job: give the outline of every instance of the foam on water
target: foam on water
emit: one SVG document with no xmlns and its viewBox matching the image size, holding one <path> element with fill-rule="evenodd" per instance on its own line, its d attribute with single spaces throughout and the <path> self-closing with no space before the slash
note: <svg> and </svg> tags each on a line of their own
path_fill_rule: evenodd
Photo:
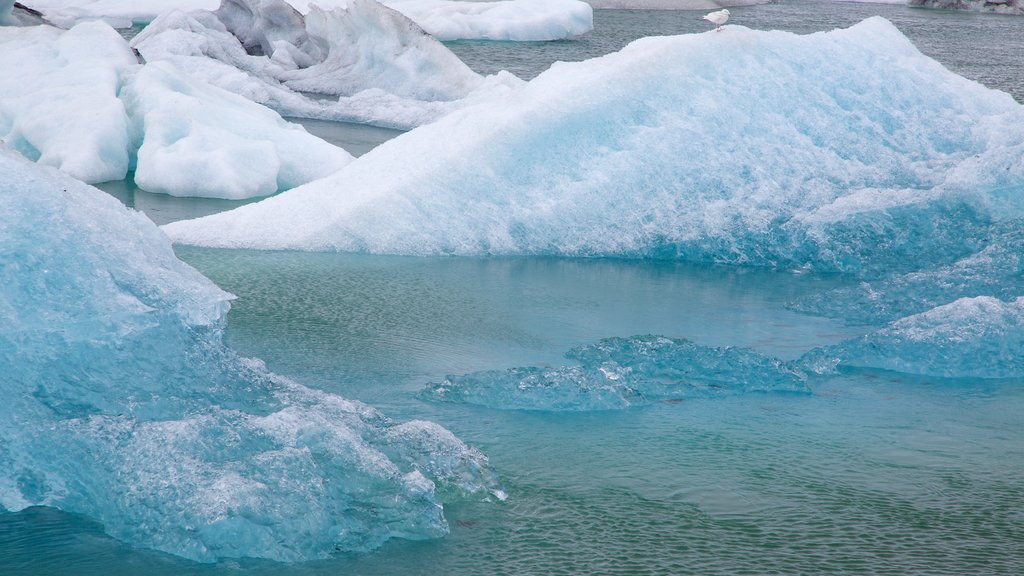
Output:
<svg viewBox="0 0 1024 576">
<path fill-rule="evenodd" d="M 32 164 L 8 149 L 0 149 L 0 214 L 0 389 L 7 400 L 0 409 L 0 507 L 11 512 L 39 504 L 86 515 L 102 523 L 107 533 L 131 543 L 206 562 L 225 557 L 257 557 L 285 560 L 320 559 L 336 552 L 372 550 L 391 538 L 423 539 L 444 535 L 448 528 L 440 504 L 470 494 L 503 496 L 485 456 L 436 424 L 423 421 L 395 423 L 367 405 L 310 389 L 268 372 L 259 361 L 242 359 L 222 343 L 223 321 L 231 296 L 176 258 L 167 240 L 144 215 L 127 210 L 112 198 L 55 171 Z"/>
</svg>

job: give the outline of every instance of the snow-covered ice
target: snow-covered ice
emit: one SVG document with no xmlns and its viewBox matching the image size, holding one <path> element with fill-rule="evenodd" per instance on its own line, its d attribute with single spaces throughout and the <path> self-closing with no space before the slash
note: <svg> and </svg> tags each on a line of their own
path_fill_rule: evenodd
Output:
<svg viewBox="0 0 1024 576">
<path fill-rule="evenodd" d="M 441 0 L 384 0 L 384 4 L 404 14 L 431 34 L 442 40 L 475 39 L 530 41 L 556 40 L 574 37 L 590 31 L 593 26 L 591 5 L 579 0 L 503 0 L 492 2 Z M 32 7 L 42 12 L 53 23 L 68 28 L 83 20 L 102 19 L 117 27 L 126 27 L 134 23 L 148 23 L 160 15 L 175 10 L 186 11 L 198 10 L 215 11 L 221 4 L 220 0 L 134 0 L 130 2 L 115 0 L 32 0 Z M 345 8 L 350 3 L 346 0 L 287 0 L 290 4 L 305 14 L 309 12 L 312 4 L 327 10 L 338 7 Z"/>
<path fill-rule="evenodd" d="M 304 18 L 282 0 L 241 0 L 225 4 L 219 11 L 170 12 L 159 17 L 131 42 L 146 61 L 166 60 L 191 75 L 265 105 L 287 116 L 368 123 L 405 129 L 433 121 L 451 111 L 510 90 L 522 82 L 506 72 L 484 78 L 474 72 L 445 47 L 399 13 L 370 0 L 353 0 L 347 7 L 328 10 L 312 9 Z M 302 92 L 324 93 L 337 99 L 312 98 Z"/>
<path fill-rule="evenodd" d="M 8 56 L 0 66 L 0 139 L 34 161 L 58 168 L 83 181 L 91 183 L 123 179 L 131 168 L 136 170 L 136 182 L 146 190 L 184 196 L 203 196 L 238 199 L 270 194 L 325 176 L 351 161 L 350 154 L 307 133 L 300 126 L 287 123 L 274 111 L 189 77 L 160 62 L 141 66 L 121 35 L 102 22 L 84 22 L 66 32 L 49 26 L 0 27 L 0 47 Z"/>
<path fill-rule="evenodd" d="M 1007 95 L 959 77 L 923 55 L 888 22 L 875 17 L 849 29 L 804 36 L 727 26 L 724 32 L 639 40 L 616 54 L 581 63 L 559 64 L 508 96 L 467 109 L 389 141 L 336 174 L 267 201 L 198 220 L 165 226 L 174 241 L 211 246 L 411 254 L 536 254 L 650 256 L 853 272 L 874 267 L 898 249 L 915 250 L 926 234 L 938 258 L 966 254 L 973 246 L 969 233 L 930 233 L 942 218 L 961 218 L 955 194 L 974 199 L 987 189 L 1021 182 L 1024 110 Z M 881 237 L 888 239 L 885 254 L 876 246 Z"/>
<path fill-rule="evenodd" d="M 129 48 L 116 31 L 101 23 L 85 23 L 67 32 L 44 26 L 22 27 L 0 27 L 0 49 L 5 56 L 0 66 L 0 139 L 26 156 L 43 164 L 59 168 L 81 180 L 95 182 L 123 178 L 130 165 L 130 145 L 127 117 L 122 103 L 118 98 L 122 78 L 130 67 L 138 63 Z"/>
<path fill-rule="evenodd" d="M 12 511 L 38 504 L 95 518 L 110 535 L 134 544 L 206 562 L 226 557 L 253 557 L 292 561 L 326 557 L 339 551 L 369 551 L 391 538 L 424 539 L 447 533 L 440 497 L 504 495 L 484 455 L 436 424 L 424 421 L 394 422 L 369 406 L 317 391 L 269 373 L 259 361 L 240 358 L 221 341 L 230 296 L 177 258 L 165 236 L 143 215 L 126 208 L 115 199 L 51 168 L 32 163 L 0 144 L 0 312 L 0 391 L 5 399 L 0 408 L 0 509 Z"/>
<path fill-rule="evenodd" d="M 402 13 L 439 40 L 468 40 L 541 41 L 566 39 L 584 34 L 593 29 L 593 10 L 588 3 L 578 0 L 499 0 L 491 2 L 481 2 L 457 0 L 384 0 L 383 4 Z M 304 14 L 309 12 L 310 6 L 317 5 L 324 9 L 347 6 L 350 0 L 287 0 L 290 4 Z"/>
</svg>

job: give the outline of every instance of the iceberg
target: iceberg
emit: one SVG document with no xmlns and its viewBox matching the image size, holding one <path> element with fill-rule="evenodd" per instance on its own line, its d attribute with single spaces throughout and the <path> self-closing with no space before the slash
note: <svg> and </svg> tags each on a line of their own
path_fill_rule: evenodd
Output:
<svg viewBox="0 0 1024 576">
<path fill-rule="evenodd" d="M 110 535 L 130 543 L 205 562 L 227 557 L 255 557 L 286 561 L 323 558 L 337 552 L 371 550 L 391 538 L 419 539 L 439 537 L 448 531 L 440 504 L 460 498 L 504 498 L 485 456 L 433 422 L 394 422 L 369 406 L 308 388 L 270 373 L 259 361 L 241 358 L 223 343 L 224 318 L 232 297 L 176 258 L 166 238 L 143 214 L 131 211 L 109 196 L 48 167 L 36 165 L 0 145 L 0 335 L 0 390 L 6 400 L 0 408 L 0 510 L 14 511 L 41 504 L 95 518 Z"/>
<path fill-rule="evenodd" d="M 67 32 L 46 26 L 18 27 L 0 27 L 0 47 L 5 55 L 0 71 L 0 140 L 41 164 L 58 168 L 83 181 L 92 182 L 121 179 L 129 169 L 130 153 L 128 121 L 123 104 L 118 98 L 122 78 L 137 61 L 125 42 L 113 29 L 101 23 L 84 23 Z"/>
<path fill-rule="evenodd" d="M 40 11 L 49 22 L 64 28 L 70 28 L 81 22 L 91 20 L 102 20 L 117 28 L 128 28 L 134 23 L 148 23 L 161 13 L 174 9 L 185 10 L 214 9 L 220 4 L 220 0 L 135 0 L 128 2 L 117 0 L 31 0 L 29 3 L 33 9 Z"/>
<path fill-rule="evenodd" d="M 197 11 L 187 13 L 174 11 L 163 14 L 132 40 L 131 44 L 147 62 L 168 61 L 187 74 L 267 106 L 286 116 L 366 123 L 405 130 L 432 121 L 456 109 L 507 92 L 522 82 L 507 72 L 484 78 L 471 70 L 449 50 L 401 14 L 371 0 L 353 0 L 345 7 L 327 11 L 314 7 L 304 17 L 282 0 L 231 0 L 215 12 Z"/>
<path fill-rule="evenodd" d="M 960 10 L 1008 15 L 1024 15 L 1024 5 L 1018 0 L 907 0 L 908 6 L 950 10 Z"/>
<path fill-rule="evenodd" d="M 593 27 L 591 6 L 579 0 L 502 0 L 495 2 L 483 2 L 440 0 L 386 0 L 384 4 L 402 13 L 440 40 L 478 39 L 495 40 L 536 41 L 566 39 L 586 33 Z M 135 0 L 129 3 L 117 0 L 33 0 L 32 7 L 42 12 L 50 22 L 68 28 L 84 20 L 102 19 L 115 27 L 127 27 L 135 23 L 150 23 L 160 15 L 176 10 L 187 12 L 198 10 L 223 10 L 225 5 L 251 3 L 247 0 L 151 0 Z M 326 10 L 348 7 L 348 0 L 287 0 L 289 4 L 306 15 L 314 4 Z M 267 24 L 281 24 L 267 19 Z"/>
<path fill-rule="evenodd" d="M 850 342 L 829 354 L 810 353 L 807 362 L 881 368 L 948 377 L 992 377 L 1020 374 L 1013 361 L 989 370 L 978 360 L 991 350 L 1016 352 L 1015 326 L 996 302 L 1016 302 L 1024 293 L 1020 253 L 1024 228 L 1024 108 L 1007 95 L 955 75 L 921 53 L 888 21 L 874 17 L 848 29 L 804 36 L 727 26 L 722 32 L 640 40 L 611 55 L 581 63 L 559 64 L 507 95 L 463 110 L 389 141 L 334 174 L 262 202 L 204 218 L 164 226 L 174 242 L 220 247 L 360 252 L 417 255 L 544 255 L 673 259 L 844 275 L 858 284 L 805 299 L 793 308 L 868 326 L 862 343 Z M 636 400 L 633 387 L 618 388 L 593 373 L 572 366 L 555 369 L 528 368 L 455 377 L 433 389 L 435 395 L 497 406 L 622 405 Z M 904 332 L 929 323 L 948 323 L 930 339 L 908 341 Z M 960 348 L 951 345 L 958 321 L 965 323 Z M 528 401 L 515 396 L 521 389 L 530 390 Z M 983 324 L 1006 329 L 969 330 Z"/>
<path fill-rule="evenodd" d="M 953 263 L 983 248 L 993 220 L 1011 216 L 987 208 L 991 191 L 1024 188 L 1024 108 L 1007 95 L 957 76 L 922 54 L 888 21 L 873 17 L 849 29 L 803 36 L 731 26 L 719 33 L 641 39 L 615 54 L 579 63 L 559 64 L 508 95 L 465 109 L 389 141 L 333 175 L 265 201 L 201 219 L 170 224 L 163 228 L 175 242 L 218 247 L 344 251 L 420 255 L 526 254 L 668 258 L 875 276 Z"/>
<path fill-rule="evenodd" d="M 442 41 L 465 40 L 536 41 L 560 40 L 582 35 L 593 29 L 593 11 L 591 5 L 579 0 L 501 0 L 484 2 L 453 0 L 383 0 L 383 4 L 403 14 L 423 28 L 429 34 Z M 289 4 L 305 14 L 315 5 L 325 9 L 348 6 L 349 0 L 288 0 Z"/>
<path fill-rule="evenodd" d="M 430 384 L 420 394 L 428 400 L 474 404 L 493 408 L 556 411 L 586 411 L 619 409 L 659 402 L 676 402 L 684 399 L 718 397 L 755 392 L 780 392 L 809 393 L 805 373 L 795 365 L 742 348 L 703 346 L 687 340 L 648 335 L 625 338 L 607 338 L 595 344 L 575 348 L 566 353 L 565 357 L 578 363 L 554 368 L 524 367 L 500 371 L 485 371 L 459 376 L 448 376 L 443 383 Z"/>
<path fill-rule="evenodd" d="M 146 190 L 182 196 L 201 196 L 238 199 L 271 194 L 326 176 L 351 161 L 351 155 L 283 120 L 276 112 L 233 94 L 193 79 L 158 61 L 141 67 L 125 41 L 112 28 L 101 22 L 84 22 L 65 32 L 49 26 L 0 28 L 0 45 L 9 56 L 0 68 L 0 140 L 41 164 L 55 167 L 89 184 L 122 179 L 133 169 L 137 183 Z"/>
<path fill-rule="evenodd" d="M 287 122 L 275 112 L 237 95 L 192 79 L 165 62 L 153 62 L 139 69 L 123 89 L 121 96 L 130 118 L 134 140 L 138 145 L 135 183 L 145 190 L 179 196 L 243 199 L 276 193 L 325 176 L 340 169 L 354 158 L 347 152 L 308 133 L 301 126 Z"/>
<path fill-rule="evenodd" d="M 988 295 L 971 298 L 962 298 L 921 313 L 902 318 L 881 329 L 825 349 L 813 351 L 806 356 L 802 365 L 809 367 L 817 365 L 816 372 L 827 372 L 829 367 L 839 367 L 881 369 L 916 375 L 947 378 L 1024 378 L 1024 296 L 1006 302 Z"/>
<path fill-rule="evenodd" d="M 727 7 L 747 6 L 770 3 L 770 0 L 586 0 L 594 9 L 620 9 L 643 10 L 715 10 Z M 901 2 L 906 0 L 894 0 Z"/>
</svg>

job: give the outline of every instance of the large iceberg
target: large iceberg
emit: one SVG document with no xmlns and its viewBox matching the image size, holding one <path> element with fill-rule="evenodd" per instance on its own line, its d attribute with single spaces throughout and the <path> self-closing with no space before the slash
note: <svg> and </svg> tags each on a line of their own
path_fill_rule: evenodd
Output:
<svg viewBox="0 0 1024 576">
<path fill-rule="evenodd" d="M 217 11 L 169 12 L 159 17 L 131 41 L 133 46 L 147 62 L 167 61 L 188 74 L 262 104 L 288 116 L 369 123 L 396 128 L 410 128 L 434 120 L 458 108 L 507 92 L 522 82 L 506 72 L 484 78 L 474 72 L 445 47 L 403 15 L 372 0 L 353 0 L 345 7 L 325 11 L 314 7 L 304 16 L 282 0 L 228 0 Z"/>
<path fill-rule="evenodd" d="M 1019 327 L 1010 314 L 1024 292 L 1024 269 L 1020 255 L 1024 225 L 1024 108 L 1007 95 L 955 75 L 922 54 L 889 22 L 873 17 L 849 29 L 803 36 L 728 26 L 720 33 L 639 40 L 616 54 L 581 63 L 557 65 L 510 95 L 464 110 L 392 140 L 333 175 L 265 201 L 206 218 L 169 224 L 164 229 L 177 242 L 210 246 L 410 254 L 516 254 L 665 258 L 849 275 L 858 283 L 792 305 L 799 310 L 869 325 L 864 339 L 806 359 L 814 365 L 882 368 L 947 377 L 1020 377 L 1019 362 L 989 368 L 980 359 L 995 350 L 1005 358 L 1019 352 Z M 460 378 L 445 393 L 468 397 L 496 383 L 548 391 L 554 382 L 584 382 L 568 368 L 568 372 L 531 371 Z M 961 322 L 964 345 L 951 344 Z M 948 329 L 918 329 L 944 323 Z"/>
<path fill-rule="evenodd" d="M 202 561 L 226 557 L 260 557 L 286 561 L 321 558 L 339 551 L 368 551 L 390 538 L 424 539 L 447 533 L 440 497 L 504 497 L 484 455 L 436 424 L 422 421 L 394 422 L 367 405 L 309 389 L 268 372 L 258 361 L 240 358 L 221 342 L 224 318 L 231 296 L 176 258 L 166 238 L 143 214 L 131 211 L 109 196 L 50 168 L 35 165 L 0 145 L 0 343 L 0 390 L 5 400 L 0 408 L 0 509 L 12 511 L 35 505 L 52 506 L 98 519 L 109 534 L 128 542 Z"/>
<path fill-rule="evenodd" d="M 202 219 L 171 224 L 164 228 L 176 242 L 209 246 L 412 254 L 539 254 L 659 257 L 869 274 L 930 263 L 951 263 L 981 248 L 995 214 L 985 208 L 986 190 L 1024 186 L 1024 109 L 1008 95 L 959 77 L 922 54 L 889 22 L 875 17 L 849 29 L 804 36 L 727 27 L 724 32 L 639 40 L 618 53 L 581 63 L 559 64 L 508 96 L 460 111 L 382 145 L 334 175 L 266 201 Z"/>
<path fill-rule="evenodd" d="M 472 39 L 535 41 L 562 39 L 580 35 L 592 29 L 592 8 L 581 0 L 502 0 L 495 2 L 484 2 L 441 0 L 385 0 L 384 4 L 404 14 L 437 38 L 445 40 Z M 128 2 L 117 0 L 32 0 L 32 6 L 46 15 L 51 22 L 68 28 L 83 20 L 102 19 L 115 26 L 126 27 L 134 23 L 148 23 L 169 11 L 217 10 L 222 0 L 135 0 Z M 348 0 L 288 0 L 289 4 L 305 14 L 315 5 L 327 10 L 338 7 L 347 8 Z M 223 4 L 238 3 L 234 0 L 229 0 Z"/>
<path fill-rule="evenodd" d="M 60 169 L 81 180 L 91 183 L 123 179 L 134 168 L 137 183 L 146 190 L 184 196 L 205 196 L 237 199 L 270 194 L 323 177 L 347 164 L 353 158 L 347 152 L 305 132 L 300 126 L 288 123 L 272 110 L 184 75 L 163 62 L 141 66 L 125 41 L 112 28 L 101 22 L 85 22 L 66 32 L 49 26 L 0 27 L 0 47 L 8 56 L 0 66 L 0 139 L 29 158 Z"/>
</svg>

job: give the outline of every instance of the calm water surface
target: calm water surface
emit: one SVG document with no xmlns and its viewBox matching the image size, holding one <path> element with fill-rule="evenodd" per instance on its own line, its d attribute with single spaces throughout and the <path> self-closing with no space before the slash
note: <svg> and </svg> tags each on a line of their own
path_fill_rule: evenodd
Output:
<svg viewBox="0 0 1024 576">
<path fill-rule="evenodd" d="M 228 341 L 243 354 L 263 358 L 272 370 L 314 386 L 368 402 L 397 420 L 424 418 L 439 422 L 489 455 L 510 496 L 506 503 L 465 503 L 445 508 L 452 534 L 431 542 L 392 542 L 375 553 L 293 565 L 242 560 L 205 566 L 117 543 L 90 520 L 43 507 L 0 516 L 0 574 L 284 574 L 766 574 L 1024 574 L 1024 383 L 919 380 L 881 372 L 848 374 L 815 382 L 812 396 L 758 394 L 587 414 L 551 414 L 432 404 L 417 400 L 416 391 L 448 374 L 526 365 L 559 365 L 566 349 L 607 337 L 649 333 L 688 338 L 707 345 L 741 345 L 786 359 L 865 330 L 792 313 L 785 304 L 841 283 L 842 279 L 653 262 L 519 258 L 473 259 L 250 252 L 181 248 L 180 256 L 238 297 L 228 318 Z M 962 74 L 1024 97 L 1024 19 L 938 12 L 887 5 L 787 2 L 732 10 L 734 22 L 756 28 L 779 28 L 803 32 L 841 27 L 878 13 L 892 20 L 924 51 Z M 705 30 L 697 12 L 598 11 L 593 33 L 574 41 L 539 44 L 461 42 L 451 47 L 483 73 L 503 68 L 531 78 L 556 60 L 578 60 L 609 52 L 640 36 Z M 121 196 L 164 222 L 225 207 L 133 191 Z M 337 129 L 337 141 L 364 145 L 368 134 Z"/>
</svg>

